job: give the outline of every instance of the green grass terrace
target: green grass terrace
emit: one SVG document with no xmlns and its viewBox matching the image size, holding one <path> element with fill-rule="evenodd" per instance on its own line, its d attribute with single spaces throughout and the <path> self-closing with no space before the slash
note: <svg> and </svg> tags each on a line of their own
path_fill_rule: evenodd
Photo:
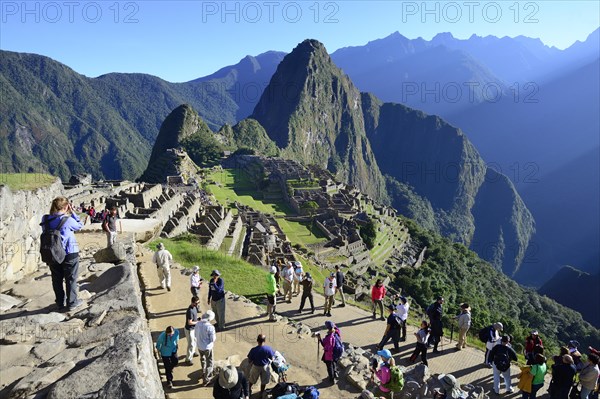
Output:
<svg viewBox="0 0 600 399">
<path fill-rule="evenodd" d="M 241 204 L 246 205 L 257 211 L 267 214 L 272 214 L 276 218 L 279 225 L 287 237 L 289 241 L 306 246 L 327 241 L 326 237 L 315 227 L 311 230 L 310 223 L 304 223 L 286 220 L 284 216 L 290 216 L 295 214 L 291 208 L 281 200 L 269 201 L 263 200 L 260 192 L 256 187 L 247 174 L 229 169 L 214 171 L 207 176 L 208 183 L 206 187 L 207 191 L 213 194 L 219 203 L 224 204 L 231 204 L 236 201 Z"/>
<path fill-rule="evenodd" d="M 38 173 L 0 173 L 0 186 L 7 185 L 12 191 L 23 190 L 33 190 L 50 186 L 57 178 L 48 174 Z"/>
</svg>

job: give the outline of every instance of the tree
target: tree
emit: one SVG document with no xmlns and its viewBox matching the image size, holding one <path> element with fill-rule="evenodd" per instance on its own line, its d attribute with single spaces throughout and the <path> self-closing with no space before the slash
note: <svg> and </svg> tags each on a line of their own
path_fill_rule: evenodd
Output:
<svg viewBox="0 0 600 399">
<path fill-rule="evenodd" d="M 360 227 L 359 233 L 362 239 L 369 250 L 373 248 L 375 244 L 376 238 L 376 229 L 375 222 L 370 217 L 367 222 L 364 226 Z"/>
<path fill-rule="evenodd" d="M 301 209 L 306 211 L 309 215 L 311 219 L 311 225 L 310 229 L 312 233 L 312 231 L 314 226 L 314 217 L 316 213 L 316 212 L 319 208 L 318 204 L 314 201 L 306 201 L 301 205 Z"/>
</svg>

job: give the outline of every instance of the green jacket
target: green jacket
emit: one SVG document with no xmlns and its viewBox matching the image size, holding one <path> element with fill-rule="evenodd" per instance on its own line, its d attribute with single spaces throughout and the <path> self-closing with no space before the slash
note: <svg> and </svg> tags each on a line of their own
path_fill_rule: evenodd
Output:
<svg viewBox="0 0 600 399">
<path fill-rule="evenodd" d="M 277 291 L 276 282 L 274 274 L 270 273 L 267 276 L 267 280 L 266 293 L 269 295 L 275 295 L 276 291 Z"/>
</svg>

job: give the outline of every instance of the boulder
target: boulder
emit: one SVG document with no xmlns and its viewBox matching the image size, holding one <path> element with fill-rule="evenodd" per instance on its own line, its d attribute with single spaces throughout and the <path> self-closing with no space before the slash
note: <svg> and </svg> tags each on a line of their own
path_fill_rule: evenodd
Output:
<svg viewBox="0 0 600 399">
<path fill-rule="evenodd" d="M 33 347 L 31 351 L 32 354 L 41 361 L 45 362 L 57 355 L 59 353 L 66 349 L 66 345 L 65 340 L 61 339 L 57 340 L 43 342 Z"/>
<path fill-rule="evenodd" d="M 116 264 L 124 262 L 127 260 L 127 252 L 123 244 L 119 242 L 116 242 L 110 247 L 98 250 L 93 256 L 96 263 L 112 263 Z"/>
<path fill-rule="evenodd" d="M 33 369 L 28 375 L 23 378 L 14 386 L 9 395 L 9 398 L 27 398 L 65 376 L 69 371 L 75 367 L 75 363 L 71 362 L 67 362 L 60 365 Z"/>
<path fill-rule="evenodd" d="M 360 373 L 354 371 L 346 375 L 346 377 L 347 381 L 355 387 L 362 391 L 366 390 L 367 385 L 369 381 L 367 378 L 365 381 L 364 375 Z"/>
<path fill-rule="evenodd" d="M 115 265 L 112 263 L 92 263 L 88 268 L 89 271 L 95 273 L 101 273 Z"/>
<path fill-rule="evenodd" d="M 4 294 L 0 294 L 0 311 L 2 311 L 3 312 L 19 305 L 22 301 L 9 295 Z"/>
</svg>

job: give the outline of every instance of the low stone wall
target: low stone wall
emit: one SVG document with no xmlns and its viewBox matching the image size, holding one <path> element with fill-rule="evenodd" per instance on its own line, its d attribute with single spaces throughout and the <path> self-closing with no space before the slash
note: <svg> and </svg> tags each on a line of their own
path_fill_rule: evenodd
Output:
<svg viewBox="0 0 600 399">
<path fill-rule="evenodd" d="M 48 187 L 29 191 L 13 191 L 7 186 L 0 186 L 0 283 L 19 279 L 28 274 L 37 270 L 40 262 L 39 249 L 39 242 L 41 231 L 40 223 L 43 215 L 48 213 L 52 199 L 60 195 L 64 195 L 64 190 L 62 182 L 58 179 Z"/>
</svg>

